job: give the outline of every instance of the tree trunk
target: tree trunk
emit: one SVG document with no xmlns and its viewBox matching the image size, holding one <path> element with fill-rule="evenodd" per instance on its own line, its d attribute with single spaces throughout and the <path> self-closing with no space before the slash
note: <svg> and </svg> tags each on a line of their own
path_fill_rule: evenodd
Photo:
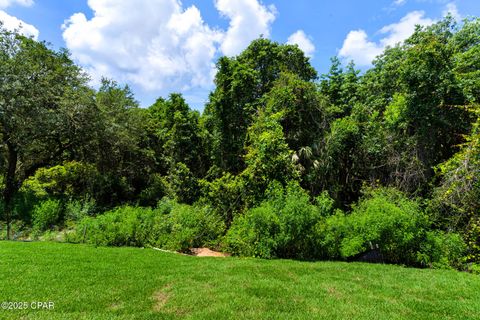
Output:
<svg viewBox="0 0 480 320">
<path fill-rule="evenodd" d="M 11 232 L 10 228 L 11 220 L 13 209 L 13 199 L 15 194 L 17 190 L 17 186 L 15 176 L 18 159 L 18 152 L 14 145 L 7 141 L 8 153 L 8 165 L 6 174 L 5 179 L 5 187 L 3 195 L 4 205 L 4 214 L 7 227 L 7 232 L 6 236 L 7 240 L 10 240 Z"/>
</svg>

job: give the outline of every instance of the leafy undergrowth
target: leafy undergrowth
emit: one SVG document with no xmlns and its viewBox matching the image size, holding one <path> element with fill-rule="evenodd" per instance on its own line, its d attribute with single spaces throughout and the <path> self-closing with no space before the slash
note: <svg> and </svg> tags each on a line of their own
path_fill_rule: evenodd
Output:
<svg viewBox="0 0 480 320">
<path fill-rule="evenodd" d="M 477 319 L 480 312 L 480 276 L 452 271 L 403 268 L 399 266 L 336 262 L 303 262 L 287 260 L 272 260 L 225 258 L 201 258 L 165 253 L 149 249 L 125 248 L 110 248 L 54 243 L 0 242 L 0 301 L 53 301 L 54 310 L 0 310 L 0 318 L 5 319 L 231 319 L 466 319 Z"/>
</svg>

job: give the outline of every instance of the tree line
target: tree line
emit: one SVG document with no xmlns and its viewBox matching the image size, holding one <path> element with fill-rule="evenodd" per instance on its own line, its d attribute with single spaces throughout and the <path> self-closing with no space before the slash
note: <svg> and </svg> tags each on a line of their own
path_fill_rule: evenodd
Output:
<svg viewBox="0 0 480 320">
<path fill-rule="evenodd" d="M 69 227 L 68 221 L 100 221 L 105 211 L 119 215 L 124 206 L 159 210 L 176 221 L 157 235 L 169 233 L 175 224 L 194 216 L 215 226 L 209 241 L 220 239 L 221 246 L 240 254 L 270 257 L 345 258 L 368 250 L 367 243 L 379 242 L 389 261 L 410 263 L 411 248 L 408 241 L 419 239 L 409 223 L 426 226 L 421 236 L 445 251 L 449 241 L 464 243 L 462 256 L 465 261 L 480 261 L 480 108 L 480 19 L 472 18 L 459 23 L 448 17 L 429 27 L 417 27 L 413 35 L 403 42 L 386 49 L 366 72 L 361 73 L 352 62 L 345 66 L 337 57 L 332 58 L 329 73 L 318 75 L 300 48 L 261 38 L 254 41 L 239 56 L 219 58 L 215 86 L 202 113 L 191 109 L 179 93 L 158 99 L 151 107 L 141 109 L 129 87 L 104 78 L 99 89 L 90 88 L 88 75 L 73 62 L 65 50 L 55 51 L 46 44 L 0 27 L 0 161 L 4 227 L 6 238 L 40 223 L 43 230 Z M 373 232 L 389 216 L 399 217 L 383 231 Z M 402 240 L 391 237 L 397 227 L 402 231 Z M 83 211 L 86 220 L 70 218 Z M 303 227 L 294 231 L 295 220 Z M 319 236 L 309 239 L 307 234 Z"/>
</svg>

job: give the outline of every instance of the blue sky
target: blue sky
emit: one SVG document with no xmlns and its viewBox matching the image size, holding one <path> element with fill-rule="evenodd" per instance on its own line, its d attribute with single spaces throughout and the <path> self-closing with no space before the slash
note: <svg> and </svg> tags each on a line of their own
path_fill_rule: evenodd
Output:
<svg viewBox="0 0 480 320">
<path fill-rule="evenodd" d="M 90 73 L 93 87 L 105 76 L 130 85 L 142 106 L 149 106 L 159 96 L 165 97 L 171 92 L 182 92 L 192 107 L 201 110 L 212 88 L 215 71 L 214 62 L 222 55 L 236 55 L 261 34 L 280 43 L 295 43 L 310 56 L 313 65 L 321 74 L 328 70 L 330 57 L 337 55 L 344 61 L 355 60 L 358 67 L 364 70 L 368 68 L 372 59 L 388 45 L 393 45 L 409 36 L 416 24 L 428 25 L 440 19 L 448 12 L 459 18 L 471 16 L 480 16 L 480 0 L 423 0 L 337 1 L 237 0 L 63 0 L 0 0 L 0 19 L 8 29 L 23 24 L 22 32 L 51 43 L 54 48 L 65 47 L 69 49 L 74 60 Z"/>
</svg>

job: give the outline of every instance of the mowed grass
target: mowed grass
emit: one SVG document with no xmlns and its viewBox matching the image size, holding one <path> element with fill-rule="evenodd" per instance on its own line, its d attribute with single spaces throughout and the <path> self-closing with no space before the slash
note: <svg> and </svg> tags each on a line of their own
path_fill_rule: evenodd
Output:
<svg viewBox="0 0 480 320">
<path fill-rule="evenodd" d="M 480 276 L 451 271 L 411 269 L 397 266 L 334 262 L 309 262 L 229 258 L 201 258 L 165 253 L 149 249 L 125 248 L 96 248 L 91 246 L 51 243 L 0 242 L 0 302 L 7 301 L 17 302 L 50 301 L 55 303 L 54 310 L 0 310 L 0 318 L 5 319 L 423 319 L 480 319 Z"/>
</svg>

